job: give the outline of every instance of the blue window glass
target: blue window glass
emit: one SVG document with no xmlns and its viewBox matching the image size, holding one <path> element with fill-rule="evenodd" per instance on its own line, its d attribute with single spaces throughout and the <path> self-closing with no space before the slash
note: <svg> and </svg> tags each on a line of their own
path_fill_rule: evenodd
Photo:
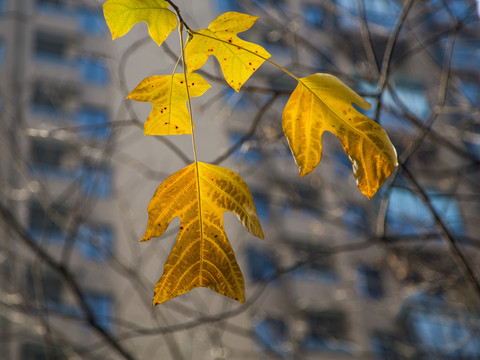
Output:
<svg viewBox="0 0 480 360">
<path fill-rule="evenodd" d="M 265 193 L 257 191 L 252 191 L 252 196 L 254 200 L 255 206 L 257 213 L 258 216 L 261 221 L 265 221 L 269 219 L 271 214 L 270 213 L 270 202 L 268 197 Z"/>
<path fill-rule="evenodd" d="M 0 0 L 0 12 L 5 12 L 6 10 L 6 0 Z"/>
<path fill-rule="evenodd" d="M 99 198 L 109 198 L 112 193 L 112 175 L 111 170 L 109 167 L 101 165 L 96 165 L 87 163 L 82 166 L 80 170 L 80 178 L 82 185 L 82 189 L 85 194 L 89 196 L 95 196 Z"/>
<path fill-rule="evenodd" d="M 255 165 L 260 163 L 262 161 L 263 157 L 260 149 L 258 140 L 255 138 L 250 138 L 244 142 L 239 149 L 234 152 L 233 157 L 235 161 L 244 161 L 249 164 Z M 243 134 L 237 133 L 231 133 L 230 136 L 230 141 L 232 146 L 238 143 L 242 138 Z"/>
<path fill-rule="evenodd" d="M 266 317 L 266 318 L 258 320 L 254 322 L 253 331 L 256 339 L 261 346 L 268 351 L 272 351 L 282 358 L 288 349 L 287 345 L 288 337 L 288 328 L 284 321 L 281 319 L 270 317 Z"/>
<path fill-rule="evenodd" d="M 382 278 L 380 270 L 369 266 L 360 266 L 357 270 L 357 288 L 359 293 L 361 297 L 373 299 L 377 300 L 382 298 L 384 294 Z"/>
<path fill-rule="evenodd" d="M 108 68 L 103 59 L 98 58 L 94 58 L 84 57 L 79 60 L 79 66 L 80 74 L 84 81 L 96 85 L 104 85 L 108 84 L 109 80 L 109 73 Z"/>
<path fill-rule="evenodd" d="M 273 258 L 267 253 L 261 250 L 254 247 L 248 247 L 246 251 L 247 258 L 250 276 L 253 281 L 261 281 L 266 279 L 275 274 L 276 268 L 275 262 Z"/>
<path fill-rule="evenodd" d="M 409 236 L 428 233 L 434 231 L 435 227 L 435 222 L 433 216 L 422 200 L 409 190 L 400 188 L 393 187 L 389 195 L 389 202 L 387 212 L 387 224 L 389 231 L 399 235 Z M 456 235 L 464 235 L 463 220 L 455 197 L 431 194 L 430 197 L 433 208 L 439 213 L 443 220 L 451 229 Z"/>
<path fill-rule="evenodd" d="M 78 113 L 77 116 L 77 123 L 81 128 L 81 134 L 88 137 L 95 137 L 105 139 L 110 135 L 109 118 L 108 112 L 104 109 L 98 108 L 83 107 Z"/>
<path fill-rule="evenodd" d="M 106 33 L 106 29 L 107 29 L 105 20 L 102 12 L 89 9 L 82 9 L 78 11 L 78 20 L 81 28 L 85 33 L 96 36 L 100 36 Z"/>
<path fill-rule="evenodd" d="M 76 245 L 77 247 L 84 257 L 96 261 L 105 261 L 112 255 L 114 242 L 112 229 L 107 225 L 98 226 L 87 224 L 82 224 L 78 229 L 77 240 Z"/>
<path fill-rule="evenodd" d="M 315 27 L 322 27 L 322 24 L 324 15 L 324 11 L 321 7 L 314 5 L 308 4 L 303 7 L 303 12 L 304 18 L 308 24 L 312 25 Z"/>
<path fill-rule="evenodd" d="M 381 360 L 402 360 L 403 357 L 398 349 L 397 342 L 400 343 L 394 336 L 383 331 L 379 331 L 372 336 L 371 346 L 373 352 L 376 356 L 376 359 Z"/>
<path fill-rule="evenodd" d="M 368 229 L 368 215 L 367 211 L 363 208 L 359 206 L 352 204 L 347 204 L 344 212 L 342 215 L 342 219 L 344 223 L 346 228 L 350 231 L 356 233 L 359 231 L 364 231 Z"/>
<path fill-rule="evenodd" d="M 477 71 L 480 67 L 480 38 L 457 38 L 454 44 L 451 61 L 453 67 L 458 70 L 465 71 Z M 447 45 L 447 41 L 444 41 L 444 49 Z"/>
<path fill-rule="evenodd" d="M 72 178 L 74 174 L 75 162 L 75 154 L 74 149 L 64 142 L 55 140 L 49 141 L 49 139 L 37 138 L 36 137 L 32 139 L 30 154 L 30 158 L 31 170 L 36 173 L 41 173 L 42 175 L 53 176 L 61 178 Z"/>
<path fill-rule="evenodd" d="M 476 22 L 475 13 L 473 10 L 474 6 L 470 0 L 449 0 L 445 1 L 441 0 L 430 0 L 429 3 L 423 6 L 428 6 L 428 12 L 427 19 L 435 24 L 451 25 L 455 19 L 464 22 L 468 26 L 469 23 Z"/>
<path fill-rule="evenodd" d="M 480 102 L 480 87 L 478 83 L 469 81 L 462 81 L 460 88 L 461 91 L 463 96 L 471 103 L 476 103 Z"/>
<path fill-rule="evenodd" d="M 86 293 L 85 299 L 97 322 L 104 330 L 108 331 L 112 330 L 113 301 L 111 296 L 103 294 L 95 293 Z"/>
<path fill-rule="evenodd" d="M 65 233 L 60 226 L 59 220 L 61 220 L 61 216 L 65 214 L 65 208 L 55 204 L 46 210 L 37 202 L 31 202 L 29 205 L 29 221 L 28 225 L 29 233 L 35 240 L 39 241 L 47 238 L 49 241 L 56 242 L 62 241 L 65 237 Z"/>
<path fill-rule="evenodd" d="M 0 39 L 0 65 L 3 65 L 5 61 L 5 44 L 3 40 L 4 39 Z"/>
<path fill-rule="evenodd" d="M 430 113 L 430 106 L 423 85 L 413 82 L 403 81 L 399 82 L 394 85 L 392 89 L 386 89 L 382 96 L 382 102 L 383 106 L 380 115 L 380 124 L 388 129 L 408 131 L 414 129 L 410 123 L 404 117 L 405 112 L 412 114 L 421 120 L 426 120 Z M 371 108 L 367 111 L 358 108 L 358 110 L 373 119 L 377 106 L 375 97 L 367 96 L 364 98 L 372 104 Z M 377 92 L 376 85 L 360 80 L 358 85 L 360 90 L 373 95 Z"/>
<path fill-rule="evenodd" d="M 394 26 L 399 14 L 401 10 L 401 7 L 397 1 L 393 0 L 364 0 L 365 16 L 370 25 L 377 25 L 387 30 L 391 30 Z M 348 29 L 352 29 L 358 27 L 359 15 L 359 10 L 357 1 L 345 0 L 337 0 L 337 3 L 340 9 L 339 17 L 338 19 L 340 26 Z"/>
<path fill-rule="evenodd" d="M 305 337 L 301 343 L 302 347 L 307 350 L 343 352 L 349 353 L 351 350 L 347 342 L 347 335 L 348 337 L 346 317 L 344 313 L 336 310 L 332 310 L 330 311 L 309 311 L 305 313 L 305 319 L 308 325 L 308 330 Z"/>
<path fill-rule="evenodd" d="M 344 151 L 342 150 L 338 150 L 340 151 L 335 151 L 334 155 L 335 161 L 335 171 L 338 176 L 343 177 L 349 176 L 352 175 L 353 170 L 352 169 L 352 165 L 348 157 Z"/>
<path fill-rule="evenodd" d="M 329 282 L 337 280 L 332 259 L 332 257 L 327 254 L 322 254 L 323 247 L 310 241 L 303 239 L 287 239 L 288 244 L 293 253 L 294 257 L 298 260 L 308 260 L 306 264 L 293 271 L 291 274 L 296 278 L 309 281 L 325 281 Z"/>
<path fill-rule="evenodd" d="M 58 34 L 40 32 L 40 33 L 35 34 L 34 45 L 34 56 L 37 61 L 51 62 L 56 65 L 70 67 L 74 66 L 74 62 L 72 58 L 69 57 L 69 49 L 71 45 L 71 40 Z"/>
<path fill-rule="evenodd" d="M 479 321 L 478 315 L 470 314 L 449 305 L 448 301 L 442 301 L 431 295 L 420 293 L 406 300 L 402 314 L 406 318 L 405 323 L 406 327 L 405 330 L 414 345 L 420 353 L 424 354 L 424 358 L 459 359 L 475 359 L 480 357 L 480 339 L 478 336 L 478 327 L 474 325 Z"/>
<path fill-rule="evenodd" d="M 230 87 L 224 89 L 223 95 L 225 103 L 232 108 L 237 109 L 243 109 L 247 106 L 251 105 L 250 100 L 249 102 L 247 93 L 243 92 L 238 93 L 233 89 Z"/>
<path fill-rule="evenodd" d="M 215 7 L 219 13 L 223 13 L 233 11 L 238 11 L 240 10 L 240 6 L 237 0 L 214 0 Z"/>
<path fill-rule="evenodd" d="M 61 311 L 63 307 L 62 296 L 63 290 L 63 286 L 61 278 L 56 273 L 49 271 L 34 272 L 32 267 L 28 267 L 26 274 L 26 283 L 27 291 L 30 297 L 40 304 L 40 307 L 46 306 L 50 311 Z"/>
</svg>

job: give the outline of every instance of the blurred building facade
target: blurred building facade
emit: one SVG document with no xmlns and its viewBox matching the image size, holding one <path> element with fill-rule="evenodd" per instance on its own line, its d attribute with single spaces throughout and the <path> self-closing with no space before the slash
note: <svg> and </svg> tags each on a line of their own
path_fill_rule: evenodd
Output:
<svg viewBox="0 0 480 360">
<path fill-rule="evenodd" d="M 109 125 L 113 112 L 112 103 L 112 85 L 109 63 L 111 59 L 110 37 L 98 2 L 83 1 L 26 0 L 1 0 L 0 5 L 0 30 L 2 133 L 2 187 L 5 203 L 20 222 L 29 237 L 54 260 L 72 265 L 68 271 L 77 276 L 84 292 L 84 299 L 98 321 L 98 325 L 107 332 L 112 330 L 111 319 L 114 314 L 114 300 L 118 295 L 112 285 L 112 278 L 102 270 L 102 265 L 115 250 L 115 234 L 119 227 L 112 222 L 111 204 L 114 175 L 110 161 L 109 150 L 111 131 Z M 1 294 L 3 306 L 1 311 L 2 327 L 1 358 L 6 359 L 42 359 L 65 358 L 72 352 L 54 339 L 69 335 L 86 341 L 93 336 L 85 326 L 72 326 L 72 319 L 88 320 L 80 305 L 70 294 L 71 286 L 37 254 L 27 251 L 16 239 L 14 230 L 7 230 L 2 239 L 2 261 Z M 51 314 L 47 322 L 41 321 Z"/>
<path fill-rule="evenodd" d="M 138 82 L 149 75 L 171 73 L 176 59 L 147 39 L 145 26 L 137 26 L 124 38 L 112 42 L 98 1 L 38 0 L 4 0 L 0 2 L 1 112 L 6 126 L 2 133 L 1 179 L 5 202 L 38 245 L 73 274 L 95 319 L 96 331 L 67 280 L 49 267 L 41 256 L 25 249 L 12 229 L 3 228 L 0 293 L 2 297 L 0 350 L 4 359 L 107 359 L 128 358 L 106 345 L 102 330 L 136 358 L 207 359 L 471 359 L 480 358 L 478 305 L 445 244 L 439 221 L 475 256 L 474 246 L 480 209 L 472 197 L 478 197 L 478 136 L 480 89 L 480 30 L 475 1 L 434 0 L 414 3 L 393 48 L 380 110 L 376 111 L 383 58 L 405 3 L 394 0 L 249 0 L 175 1 L 192 28 L 206 27 L 220 12 L 237 11 L 260 16 L 253 29 L 239 36 L 261 44 L 272 54 L 272 59 L 301 77 L 318 72 L 333 73 L 374 104 L 368 115 L 383 124 L 397 149 L 403 165 L 417 174 L 433 209 L 429 209 L 410 180 L 400 170 L 370 202 L 357 190 L 349 161 L 337 139 L 324 135 L 324 155 L 319 169 L 301 180 L 281 131 L 281 112 L 296 82 L 266 63 L 238 93 L 225 86 L 212 58 L 206 69 L 215 83 L 205 104 L 193 99 L 197 138 L 216 139 L 199 147 L 200 158 L 235 170 L 249 183 L 267 240 L 252 239 L 233 219 L 226 217 L 226 228 L 247 281 L 247 307 L 236 315 L 237 304 L 201 288 L 152 309 L 151 295 L 175 236 L 175 223 L 162 243 L 137 244 L 146 224 L 146 206 L 158 184 L 189 161 L 193 155 L 172 156 L 172 145 L 142 135 L 141 125 L 148 114 L 148 106 L 123 100 Z M 172 136 L 169 140 L 184 154 L 190 154 L 190 139 Z M 175 52 L 178 41 L 173 33 L 165 45 Z M 434 136 L 422 136 L 430 129 Z"/>
</svg>

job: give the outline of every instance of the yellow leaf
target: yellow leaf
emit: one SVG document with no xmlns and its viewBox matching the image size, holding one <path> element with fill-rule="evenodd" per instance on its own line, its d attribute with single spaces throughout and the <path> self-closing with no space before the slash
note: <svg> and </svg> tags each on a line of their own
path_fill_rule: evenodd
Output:
<svg viewBox="0 0 480 360">
<path fill-rule="evenodd" d="M 166 262 L 163 274 L 155 287 L 153 305 L 158 304 L 184 293 L 196 287 L 205 287 L 241 302 L 245 302 L 244 280 L 223 227 L 223 215 L 225 211 L 232 211 L 251 234 L 263 239 L 263 234 L 250 191 L 241 177 L 232 171 L 218 166 L 200 162 L 196 162 L 182 169 L 165 180 L 156 191 L 148 207 L 149 218 L 147 228 L 142 241 L 146 241 L 163 234 L 174 217 L 180 217 L 180 228 L 176 242 Z"/>
<path fill-rule="evenodd" d="M 188 98 L 185 83 L 185 77 L 182 72 L 181 74 L 158 76 L 152 76 L 142 80 L 138 86 L 128 95 L 128 99 L 144 102 L 151 102 L 153 106 L 152 110 L 144 126 L 144 135 L 170 135 L 191 134 L 190 116 L 187 109 L 186 104 Z M 187 75 L 188 85 L 190 97 L 196 97 L 200 96 L 210 88 L 210 85 L 205 81 L 201 75 L 193 73 Z"/>
<path fill-rule="evenodd" d="M 219 62 L 224 76 L 228 84 L 237 91 L 262 64 L 270 55 L 264 48 L 256 44 L 239 39 L 236 34 L 248 30 L 255 22 L 258 17 L 234 12 L 229 12 L 221 15 L 211 23 L 207 29 L 203 29 L 196 31 L 186 45 L 186 64 L 189 72 L 194 71 L 203 66 L 210 55 L 214 55 Z"/>
<path fill-rule="evenodd" d="M 375 122 L 357 111 L 352 105 L 353 102 L 368 111 L 370 104 L 334 76 L 326 74 L 315 74 L 310 76 L 299 79 L 299 83 L 289 99 L 283 113 L 283 128 L 302 177 L 314 170 L 321 160 L 322 150 L 321 137 L 324 131 L 329 131 L 340 139 L 353 167 L 353 171 L 360 191 L 369 198 L 373 196 L 396 167 L 398 165 L 396 151 L 383 128 Z"/>
<path fill-rule="evenodd" d="M 165 0 L 108 0 L 103 6 L 104 12 L 104 16 L 112 34 L 112 38 L 115 39 L 124 35 L 138 22 L 146 22 L 148 25 L 149 33 L 152 39 L 160 46 L 168 36 L 177 26 L 177 18 L 175 14 L 168 9 L 169 5 Z"/>
</svg>

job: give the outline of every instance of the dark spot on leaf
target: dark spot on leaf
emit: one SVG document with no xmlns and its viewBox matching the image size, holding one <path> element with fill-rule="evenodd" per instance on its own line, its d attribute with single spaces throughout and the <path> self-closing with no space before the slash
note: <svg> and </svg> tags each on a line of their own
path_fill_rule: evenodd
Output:
<svg viewBox="0 0 480 360">
<path fill-rule="evenodd" d="M 233 40 L 231 38 L 227 40 L 229 41 L 227 42 L 232 43 Z"/>
<path fill-rule="evenodd" d="M 218 236 L 219 235 L 214 235 L 214 238 L 217 238 Z"/>
<path fill-rule="evenodd" d="M 193 81 L 191 85 L 194 86 L 195 84 Z"/>
<path fill-rule="evenodd" d="M 183 226 L 180 226 L 180 230 L 183 230 Z"/>
<path fill-rule="evenodd" d="M 182 84 L 183 84 L 183 80 L 179 82 L 181 83 Z"/>
<path fill-rule="evenodd" d="M 176 126 L 174 127 L 177 129 L 180 127 Z"/>
</svg>

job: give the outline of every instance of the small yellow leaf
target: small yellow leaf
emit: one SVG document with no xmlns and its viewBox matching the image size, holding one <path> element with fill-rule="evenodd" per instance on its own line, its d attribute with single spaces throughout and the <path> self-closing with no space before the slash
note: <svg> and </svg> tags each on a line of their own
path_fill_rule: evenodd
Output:
<svg viewBox="0 0 480 360">
<path fill-rule="evenodd" d="M 299 79 L 299 83 L 289 99 L 283 113 L 283 128 L 302 177 L 314 170 L 321 160 L 322 150 L 321 137 L 324 131 L 329 131 L 340 139 L 353 167 L 353 171 L 360 191 L 370 199 L 398 165 L 396 151 L 384 129 L 378 124 L 356 110 L 352 105 L 353 102 L 368 111 L 370 104 L 334 76 L 327 74 L 315 74 L 310 76 Z"/>
<path fill-rule="evenodd" d="M 239 39 L 236 34 L 248 30 L 255 22 L 258 17 L 234 12 L 229 12 L 221 15 L 211 23 L 207 29 L 203 29 L 196 31 L 188 42 L 186 48 L 186 64 L 189 72 L 194 71 L 203 66 L 210 55 L 214 55 L 218 60 L 222 69 L 223 74 L 228 84 L 238 92 L 241 87 L 248 79 L 263 63 L 270 55 L 264 48 L 256 44 Z"/>
<path fill-rule="evenodd" d="M 128 95 L 128 99 L 144 102 L 152 102 L 153 108 L 144 126 L 144 135 L 170 135 L 191 134 L 190 117 L 186 105 L 188 98 L 185 82 L 185 75 L 182 73 L 173 75 L 153 76 L 149 77 L 141 81 L 139 85 Z M 200 96 L 208 90 L 210 86 L 201 75 L 195 73 L 187 74 L 188 86 L 190 97 L 196 97 Z"/>
<path fill-rule="evenodd" d="M 182 169 L 165 180 L 156 191 L 148 207 L 149 218 L 147 228 L 141 241 L 147 241 L 154 237 L 161 236 L 175 217 L 180 217 L 180 228 L 176 242 L 166 262 L 162 276 L 155 286 L 153 305 L 159 304 L 197 287 L 205 287 L 241 302 L 245 302 L 244 280 L 223 227 L 223 215 L 225 211 L 232 211 L 251 234 L 263 239 L 263 234 L 250 191 L 241 177 L 232 171 L 218 166 L 200 162 L 196 162 Z"/>
<path fill-rule="evenodd" d="M 177 26 L 177 18 L 175 14 L 168 9 L 169 5 L 165 0 L 108 0 L 103 6 L 105 19 L 112 34 L 112 38 L 115 39 L 124 35 L 138 22 L 146 22 L 148 26 L 150 37 L 160 46 L 168 36 Z"/>
</svg>

